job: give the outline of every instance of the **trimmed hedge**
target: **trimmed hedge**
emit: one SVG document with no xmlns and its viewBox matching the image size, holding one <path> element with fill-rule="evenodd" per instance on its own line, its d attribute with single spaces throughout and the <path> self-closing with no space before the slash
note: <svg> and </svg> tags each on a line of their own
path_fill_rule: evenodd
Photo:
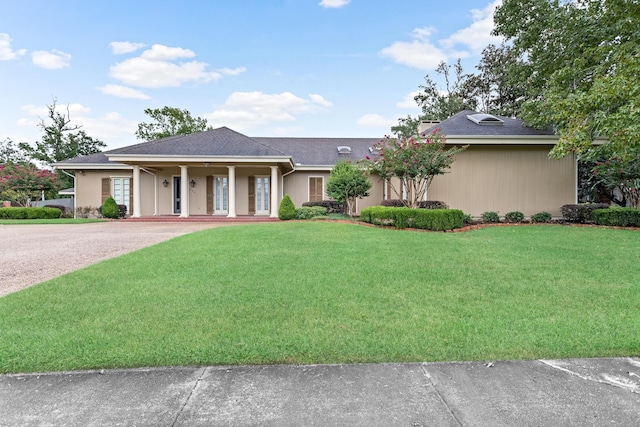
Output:
<svg viewBox="0 0 640 427">
<path fill-rule="evenodd" d="M 366 222 L 377 225 L 390 225 L 401 229 L 409 227 L 410 228 L 425 229 L 435 231 L 444 231 L 462 227 L 464 220 L 464 214 L 461 210 L 451 209 L 414 209 L 403 207 L 372 206 L 362 210 L 360 214 L 360 219 Z"/>
<path fill-rule="evenodd" d="M 449 207 L 447 204 L 441 201 L 422 201 L 418 203 L 418 208 L 427 209 L 448 209 Z M 405 207 L 403 200 L 399 199 L 390 199 L 381 201 L 381 206 L 392 207 Z"/>
<path fill-rule="evenodd" d="M 296 209 L 295 218 L 304 220 L 307 219 L 311 219 L 315 217 L 322 216 L 327 216 L 327 208 L 320 206 L 303 206 Z"/>
<path fill-rule="evenodd" d="M 536 223 L 547 223 L 551 222 L 552 218 L 551 214 L 545 211 L 534 214 L 534 215 L 531 216 L 531 222 Z"/>
<path fill-rule="evenodd" d="M 599 203 L 587 203 L 583 204 L 569 204 L 563 205 L 560 209 L 564 219 L 569 222 L 584 223 L 591 222 L 594 220 L 592 216 L 593 211 L 600 209 L 605 209 L 609 208 L 609 204 Z"/>
<path fill-rule="evenodd" d="M 334 213 L 341 214 L 345 213 L 345 208 L 344 203 L 331 200 L 322 200 L 320 201 L 313 201 L 305 202 L 301 205 L 304 207 L 317 207 L 317 206 L 326 208 L 328 214 Z"/>
<path fill-rule="evenodd" d="M 611 207 L 607 209 L 600 209 L 594 210 L 592 214 L 594 222 L 599 225 L 629 227 L 640 227 L 640 209 L 632 208 Z"/>
<path fill-rule="evenodd" d="M 62 213 L 61 209 L 50 207 L 11 207 L 7 208 L 0 208 L 0 219 L 53 219 L 60 218 Z"/>
</svg>

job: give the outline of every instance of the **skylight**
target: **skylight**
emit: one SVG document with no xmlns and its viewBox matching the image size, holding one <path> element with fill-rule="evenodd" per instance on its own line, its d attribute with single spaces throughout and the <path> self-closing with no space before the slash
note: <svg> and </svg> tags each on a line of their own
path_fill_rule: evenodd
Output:
<svg viewBox="0 0 640 427">
<path fill-rule="evenodd" d="M 347 146 L 339 146 L 337 147 L 338 153 L 343 154 L 350 154 L 351 152 L 351 147 Z"/>
<path fill-rule="evenodd" d="M 466 118 L 479 125 L 504 125 L 504 121 L 490 114 L 478 113 L 479 114 L 467 115 Z"/>
<path fill-rule="evenodd" d="M 370 153 L 374 155 L 378 155 L 379 153 L 378 149 L 377 149 L 374 147 L 370 147 L 368 148 Z"/>
</svg>

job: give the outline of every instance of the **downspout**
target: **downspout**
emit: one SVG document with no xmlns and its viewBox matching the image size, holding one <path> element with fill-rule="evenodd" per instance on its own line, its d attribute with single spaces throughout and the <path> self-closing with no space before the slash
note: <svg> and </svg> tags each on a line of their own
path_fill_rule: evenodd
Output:
<svg viewBox="0 0 640 427">
<path fill-rule="evenodd" d="M 154 178 L 154 214 L 152 215 L 157 216 L 158 214 L 158 184 L 157 175 L 154 173 L 146 169 L 141 167 L 140 170 L 145 172 L 153 176 Z"/>
<path fill-rule="evenodd" d="M 76 176 L 69 173 L 62 169 L 59 169 L 60 171 L 69 176 L 73 179 L 73 186 L 74 190 L 73 201 L 73 209 L 74 219 L 77 219 L 76 214 L 77 216 L 77 199 L 76 195 L 77 191 L 76 184 Z"/>
<path fill-rule="evenodd" d="M 290 170 L 292 171 L 286 173 L 281 176 L 282 178 L 282 186 L 280 198 L 281 199 L 283 198 L 285 193 L 284 192 L 284 178 L 288 175 L 296 171 L 294 166 L 294 169 Z"/>
</svg>

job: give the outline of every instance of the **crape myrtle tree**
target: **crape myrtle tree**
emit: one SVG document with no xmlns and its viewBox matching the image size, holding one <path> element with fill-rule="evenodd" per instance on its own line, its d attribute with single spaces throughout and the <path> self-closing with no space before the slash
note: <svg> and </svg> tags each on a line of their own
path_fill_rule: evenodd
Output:
<svg viewBox="0 0 640 427">
<path fill-rule="evenodd" d="M 137 131 L 135 133 L 136 137 L 145 141 L 150 141 L 177 135 L 186 135 L 211 129 L 207 124 L 207 120 L 199 117 L 193 117 L 189 111 L 167 106 L 160 109 L 153 109 L 149 108 L 144 110 L 144 113 L 154 120 L 150 123 L 139 123 Z"/>
<path fill-rule="evenodd" d="M 356 199 L 368 196 L 372 185 L 366 170 L 350 161 L 342 160 L 335 165 L 331 172 L 326 185 L 326 189 L 327 195 L 332 199 L 344 203 L 346 212 L 349 216 L 353 216 Z"/>
<path fill-rule="evenodd" d="M 398 139 L 387 137 L 374 147 L 378 154 L 372 157 L 368 156 L 362 163 L 370 173 L 378 176 L 389 183 L 392 189 L 399 199 L 403 199 L 404 205 L 411 208 L 417 208 L 424 197 L 434 177 L 448 172 L 457 154 L 465 150 L 469 146 L 452 147 L 447 149 L 444 136 L 437 129 L 431 133 L 420 138 L 413 137 L 406 139 Z M 406 194 L 406 199 L 402 197 L 403 188 Z"/>
<path fill-rule="evenodd" d="M 42 192 L 56 192 L 60 189 L 60 185 L 57 174 L 45 169 L 40 169 L 32 164 L 9 163 L 5 164 L 0 164 L 0 200 L 6 200 L 15 202 L 21 206 L 25 207 L 29 206 L 31 202 L 40 200 Z"/>
</svg>

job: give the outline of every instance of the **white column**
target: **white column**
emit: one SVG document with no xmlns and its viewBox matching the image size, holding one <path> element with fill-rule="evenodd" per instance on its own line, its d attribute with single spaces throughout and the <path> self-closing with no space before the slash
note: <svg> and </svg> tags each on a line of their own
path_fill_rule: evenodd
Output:
<svg viewBox="0 0 640 427">
<path fill-rule="evenodd" d="M 235 166 L 228 166 L 228 213 L 227 217 L 232 217 L 230 218 L 236 217 L 236 185 Z"/>
<path fill-rule="evenodd" d="M 137 218 L 141 217 L 141 196 L 140 169 L 140 165 L 134 165 L 133 168 L 133 211 L 131 217 Z"/>
<path fill-rule="evenodd" d="M 189 217 L 189 190 L 188 171 L 188 167 L 185 165 L 180 165 L 181 174 L 180 197 L 180 206 L 181 210 L 180 217 Z"/>
<path fill-rule="evenodd" d="M 271 166 L 271 201 L 270 206 L 271 210 L 270 215 L 271 218 L 278 218 L 278 185 L 278 166 Z"/>
</svg>

